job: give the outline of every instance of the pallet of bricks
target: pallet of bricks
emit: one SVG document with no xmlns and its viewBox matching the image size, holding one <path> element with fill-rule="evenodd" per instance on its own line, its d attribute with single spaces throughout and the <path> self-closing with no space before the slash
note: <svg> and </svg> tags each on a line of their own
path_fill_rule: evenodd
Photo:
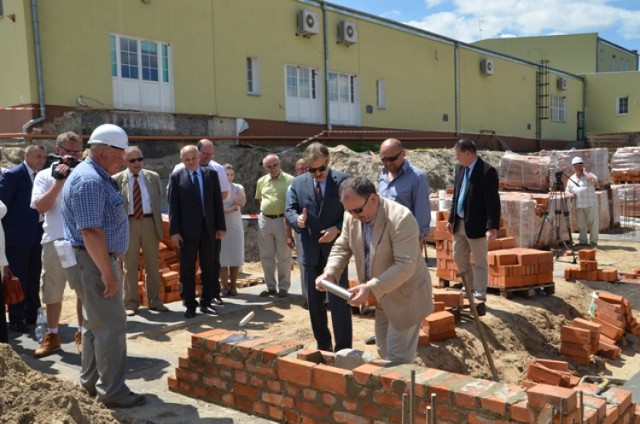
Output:
<svg viewBox="0 0 640 424">
<path fill-rule="evenodd" d="M 527 248 L 516 247 L 515 238 L 506 237 L 506 231 L 501 221 L 501 227 L 498 231 L 498 238 L 490 242 L 488 247 L 489 251 L 488 256 L 489 274 L 488 289 L 498 289 L 502 296 L 510 297 L 513 292 L 523 292 L 532 296 L 534 289 L 542 289 L 548 294 L 553 294 L 555 290 L 553 279 L 553 256 L 551 252 Z M 437 269 L 436 274 L 439 279 L 439 287 L 447 287 L 451 281 L 459 281 L 457 266 L 453 260 L 452 235 L 446 231 L 448 212 L 441 211 L 436 213 L 436 230 L 433 235 L 436 240 L 436 253 Z"/>
</svg>

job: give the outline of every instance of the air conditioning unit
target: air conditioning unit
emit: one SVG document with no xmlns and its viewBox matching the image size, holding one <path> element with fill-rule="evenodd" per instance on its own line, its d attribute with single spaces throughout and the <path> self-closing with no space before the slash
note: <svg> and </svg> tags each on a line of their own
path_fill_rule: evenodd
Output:
<svg viewBox="0 0 640 424">
<path fill-rule="evenodd" d="M 297 18 L 297 31 L 296 35 L 300 35 L 307 36 L 317 34 L 319 33 L 319 21 L 317 13 L 313 11 L 304 9 L 298 11 Z"/>
<path fill-rule="evenodd" d="M 559 77 L 557 80 L 557 88 L 560 90 L 567 90 L 568 88 L 568 81 L 567 79 L 563 77 Z"/>
<path fill-rule="evenodd" d="M 338 43 L 345 44 L 353 44 L 357 42 L 357 24 L 354 22 L 344 20 L 344 21 L 339 22 L 338 29 Z"/>
<path fill-rule="evenodd" d="M 493 75 L 494 73 L 494 64 L 493 60 L 489 59 L 483 59 L 481 62 L 481 74 L 484 75 Z"/>
</svg>

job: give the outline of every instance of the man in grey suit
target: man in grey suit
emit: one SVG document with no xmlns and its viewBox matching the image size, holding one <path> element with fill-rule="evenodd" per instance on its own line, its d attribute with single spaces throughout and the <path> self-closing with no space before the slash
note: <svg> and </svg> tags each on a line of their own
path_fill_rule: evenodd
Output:
<svg viewBox="0 0 640 424">
<path fill-rule="evenodd" d="M 376 345 L 379 356 L 394 363 L 412 363 L 416 353 L 420 326 L 425 317 L 432 312 L 431 279 L 424 260 L 421 255 L 418 224 L 410 210 L 396 202 L 379 197 L 373 183 L 364 177 L 351 177 L 340 185 L 340 198 L 345 210 L 342 232 L 333 247 L 323 274 L 316 280 L 317 288 L 320 280 L 325 279 L 335 282 L 347 266 L 352 255 L 355 259 L 358 285 L 350 289 L 352 296 L 348 303 L 353 306 L 362 305 L 372 293 L 376 301 L 375 324 Z"/>
<path fill-rule="evenodd" d="M 341 231 L 344 211 L 338 195 L 338 187 L 349 176 L 329 168 L 330 159 L 328 147 L 316 142 L 309 145 L 303 153 L 303 157 L 308 166 L 308 172 L 295 178 L 287 194 L 287 203 L 285 213 L 286 220 L 293 230 L 301 235 L 301 242 L 298 247 L 304 269 L 303 276 L 307 291 L 307 297 L 311 322 L 318 349 L 329 351 L 334 350 L 327 322 L 327 314 L 325 306 L 326 294 L 315 289 L 315 280 L 323 271 L 332 246 Z M 329 293 L 329 302 L 335 339 L 335 351 L 352 347 L 352 330 L 351 309 L 349 305 L 337 296 Z M 342 272 L 337 279 L 342 287 L 348 288 L 347 272 Z"/>
<path fill-rule="evenodd" d="M 207 314 L 218 314 L 217 310 L 211 305 L 214 295 L 214 265 L 212 260 L 214 253 L 214 237 L 220 239 L 224 236 L 226 229 L 221 191 L 217 173 L 199 165 L 199 153 L 196 146 L 188 145 L 181 149 L 180 154 L 184 167 L 169 176 L 169 223 L 171 237 L 175 247 L 180 247 L 180 266 L 181 296 L 186 307 L 185 318 L 195 318 L 198 302 L 195 297 L 196 258 L 200 260 L 202 292 L 199 303 L 201 312 Z"/>
<path fill-rule="evenodd" d="M 125 164 L 128 169 L 120 172 L 113 177 L 124 200 L 124 207 L 128 215 L 130 236 L 128 249 L 123 258 L 124 272 L 124 302 L 127 316 L 132 316 L 136 314 L 140 306 L 140 298 L 138 288 L 138 266 L 141 246 L 144 261 L 146 296 L 149 309 L 161 312 L 169 311 L 160 298 L 159 249 L 159 243 L 162 237 L 162 218 L 161 214 L 162 194 L 161 180 L 157 173 L 143 168 L 143 156 L 141 150 L 135 146 L 131 146 L 125 152 Z"/>
</svg>

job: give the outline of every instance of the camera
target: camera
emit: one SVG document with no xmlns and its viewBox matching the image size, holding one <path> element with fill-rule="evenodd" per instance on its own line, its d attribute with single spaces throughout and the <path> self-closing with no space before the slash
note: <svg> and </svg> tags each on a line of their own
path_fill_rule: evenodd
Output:
<svg viewBox="0 0 640 424">
<path fill-rule="evenodd" d="M 54 154 L 49 154 L 47 157 L 47 161 L 50 165 L 52 173 L 52 177 L 57 180 L 66 179 L 69 174 L 80 162 L 79 160 L 74 157 L 69 155 L 65 156 L 61 156 Z M 69 167 L 69 171 L 65 174 L 58 172 L 56 168 L 60 164 L 64 164 Z"/>
</svg>

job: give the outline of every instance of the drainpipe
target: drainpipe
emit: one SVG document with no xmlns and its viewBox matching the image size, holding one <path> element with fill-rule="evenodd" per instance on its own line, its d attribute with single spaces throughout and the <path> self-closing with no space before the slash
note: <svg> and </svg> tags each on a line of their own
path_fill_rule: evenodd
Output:
<svg viewBox="0 0 640 424">
<path fill-rule="evenodd" d="M 456 41 L 454 44 L 454 104 L 455 124 L 454 122 L 456 136 L 460 136 L 460 74 L 459 43 Z"/>
<path fill-rule="evenodd" d="M 38 89 L 40 108 L 40 116 L 29 121 L 22 126 L 22 133 L 28 133 L 29 128 L 36 124 L 45 120 L 45 101 L 42 66 L 40 37 L 38 11 L 37 4 L 37 0 L 31 0 L 32 17 L 33 25 L 34 48 L 35 52 L 36 66 Z"/>
<path fill-rule="evenodd" d="M 332 127 L 330 119 L 330 110 L 328 96 L 329 98 L 329 89 L 328 85 L 329 79 L 329 60 L 328 45 L 327 22 L 327 17 L 326 2 L 323 0 L 321 2 L 322 15 L 323 27 L 323 38 L 324 60 L 324 100 L 326 125 L 326 129 L 330 131 Z"/>
</svg>

